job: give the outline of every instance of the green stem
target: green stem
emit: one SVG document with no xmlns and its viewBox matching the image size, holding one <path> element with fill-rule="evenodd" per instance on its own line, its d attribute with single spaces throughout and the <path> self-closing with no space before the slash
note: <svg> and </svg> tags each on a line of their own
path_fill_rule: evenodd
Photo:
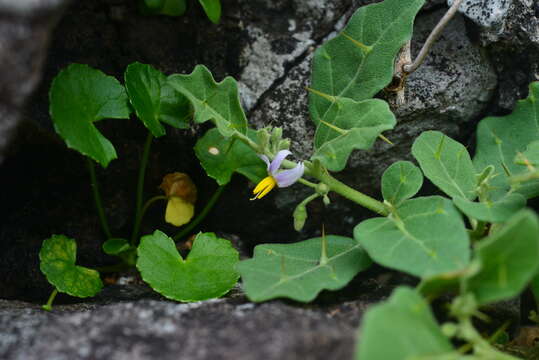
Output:
<svg viewBox="0 0 539 360">
<path fill-rule="evenodd" d="M 87 163 L 91 181 L 91 185 L 96 208 L 101 225 L 102 229 L 108 239 L 112 237 L 107 221 L 102 203 L 97 180 L 94 161 L 87 157 Z"/>
<path fill-rule="evenodd" d="M 146 212 L 151 205 L 156 202 L 160 200 L 168 200 L 168 197 L 163 195 L 159 195 L 153 197 L 148 200 L 147 200 L 142 209 L 140 217 L 141 217 L 140 221 L 143 219 Z"/>
<path fill-rule="evenodd" d="M 305 179 L 301 178 L 297 181 L 301 183 L 303 183 L 302 184 L 312 188 L 317 189 L 318 185 Z"/>
<path fill-rule="evenodd" d="M 224 186 L 219 186 L 200 213 L 198 214 L 196 218 L 192 221 L 175 235 L 173 237 L 174 240 L 177 241 L 185 236 L 189 233 L 206 217 L 213 207 L 221 195 L 226 186 L 227 185 L 222 185 Z"/>
<path fill-rule="evenodd" d="M 138 175 L 137 190 L 136 197 L 135 220 L 132 234 L 131 239 L 131 243 L 133 246 L 136 242 L 140 228 L 141 221 L 144 184 L 146 169 L 148 162 L 151 145 L 153 139 L 153 135 L 149 131 L 145 142 Z"/>
<path fill-rule="evenodd" d="M 55 288 L 50 295 L 46 304 L 42 306 L 43 309 L 47 311 L 51 311 L 52 309 L 52 304 L 55 298 L 58 293 L 58 290 Z"/>
</svg>

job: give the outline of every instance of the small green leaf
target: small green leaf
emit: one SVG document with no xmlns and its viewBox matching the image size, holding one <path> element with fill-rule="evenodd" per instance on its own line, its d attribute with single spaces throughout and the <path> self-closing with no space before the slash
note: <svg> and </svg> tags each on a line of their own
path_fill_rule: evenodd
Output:
<svg viewBox="0 0 539 360">
<path fill-rule="evenodd" d="M 212 119 L 222 135 L 226 137 L 233 135 L 235 131 L 245 134 L 247 130 L 247 120 L 240 104 L 237 82 L 232 77 L 227 77 L 220 83 L 215 82 L 211 73 L 204 65 L 197 65 L 192 73 L 188 75 L 182 75 L 178 74 L 172 75 L 168 78 L 169 85 L 189 99 L 194 109 L 194 119 L 198 124 Z"/>
<path fill-rule="evenodd" d="M 241 174 L 248 178 L 252 182 L 257 183 L 267 175 L 266 165 L 249 146 L 234 138 L 226 138 L 221 135 L 217 129 L 210 129 L 197 143 L 195 147 L 195 152 L 207 175 L 215 179 L 219 185 L 224 185 L 230 182 L 233 173 L 236 172 Z M 256 132 L 252 130 L 248 130 L 248 136 L 254 140 L 256 139 Z"/>
<path fill-rule="evenodd" d="M 51 284 L 55 286 L 58 291 L 64 293 L 81 298 L 94 296 L 100 291 L 103 285 L 98 272 L 94 270 L 84 267 L 75 265 L 76 259 L 76 241 L 63 235 L 54 235 L 50 238 L 46 239 L 43 243 L 39 254 L 41 270 Z"/>
<path fill-rule="evenodd" d="M 359 102 L 345 98 L 335 98 L 335 106 L 330 107 L 318 126 L 315 135 L 315 145 L 316 151 L 312 158 L 314 160 L 319 160 L 331 171 L 339 171 L 343 170 L 352 151 L 356 149 L 366 150 L 372 147 L 375 140 L 383 131 L 391 129 L 395 126 L 396 120 L 387 103 L 378 99 L 372 99 Z"/>
<path fill-rule="evenodd" d="M 464 279 L 466 290 L 474 293 L 479 304 L 484 304 L 499 301 L 510 298 L 519 294 L 537 273 L 539 266 L 539 223 L 536 215 L 531 210 L 522 210 L 508 221 L 504 227 L 493 235 L 479 242 L 474 251 L 474 258 L 478 260 L 482 268 L 478 273 Z"/>
<path fill-rule="evenodd" d="M 409 273 L 421 277 L 427 277 L 446 272 L 461 270 L 468 264 L 470 252 L 468 235 L 461 217 L 449 199 L 436 196 L 421 197 L 405 201 L 396 211 L 394 215 L 384 218 L 374 218 L 366 220 L 357 225 L 354 230 L 354 236 L 368 253 L 374 261 L 382 265 Z"/>
<path fill-rule="evenodd" d="M 420 189 L 423 183 L 423 175 L 420 169 L 412 163 L 408 161 L 397 161 L 386 169 L 382 177 L 382 190 L 383 198 L 388 202 L 397 207 L 404 201 L 414 196 Z"/>
<path fill-rule="evenodd" d="M 172 89 L 168 84 L 165 75 L 151 66 L 135 62 L 128 66 L 125 73 L 125 85 L 131 102 L 139 118 L 155 137 L 163 136 L 166 132 L 161 121 L 178 128 L 187 128 L 190 115 L 190 108 L 188 100 L 183 96 Z"/>
<path fill-rule="evenodd" d="M 227 240 L 218 238 L 212 233 L 201 233 L 197 235 L 191 251 L 185 260 L 181 257 L 176 248 L 174 241 L 161 231 L 157 230 L 151 235 L 142 237 L 138 250 L 137 267 L 144 281 L 148 283 L 153 289 L 168 298 L 179 301 L 187 302 L 204 300 L 219 297 L 228 292 L 237 282 L 239 276 L 234 268 L 239 260 L 238 253 Z"/>
<path fill-rule="evenodd" d="M 504 117 L 487 117 L 480 122 L 477 129 L 477 148 L 474 160 L 474 164 L 478 170 L 488 165 L 494 165 L 497 176 L 493 178 L 491 184 L 493 188 L 492 195 L 494 200 L 503 197 L 510 187 L 509 177 L 528 171 L 524 166 L 517 164 L 513 161 L 518 152 L 523 152 L 530 143 L 539 140 L 539 82 L 530 83 L 529 95 L 527 99 L 518 101 L 513 113 Z M 522 185 L 516 190 L 527 198 L 533 197 L 539 194 L 539 181 L 536 180 Z"/>
<path fill-rule="evenodd" d="M 399 287 L 394 291 L 389 300 L 384 303 L 372 306 L 367 312 L 363 318 L 356 359 L 366 360 L 429 359 L 453 351 L 450 341 L 441 331 L 426 301 L 414 290 L 404 287 Z"/>
<path fill-rule="evenodd" d="M 218 24 L 220 20 L 221 14 L 221 5 L 220 0 L 199 0 L 199 1 L 202 6 L 208 17 L 213 23 Z"/>
<path fill-rule="evenodd" d="M 116 152 L 113 146 L 96 128 L 93 123 L 106 118 L 117 118 L 128 119 L 130 112 L 127 96 L 124 88 L 116 79 L 86 65 L 78 64 L 72 64 L 57 75 L 53 80 L 49 94 L 50 100 L 50 113 L 57 133 L 65 140 L 68 147 L 94 159 L 105 168 L 111 160 L 117 158 Z"/>
<path fill-rule="evenodd" d="M 314 299 L 322 289 L 335 290 L 342 288 L 359 272 L 370 266 L 371 261 L 355 240 L 341 236 L 325 235 L 326 243 L 325 247 L 321 238 L 315 238 L 292 244 L 266 244 L 255 246 L 254 258 L 240 262 L 237 267 L 242 277 L 244 290 L 251 301 L 263 301 L 280 297 L 288 298 L 304 302 L 308 302 Z"/>
<path fill-rule="evenodd" d="M 467 199 L 460 197 L 455 197 L 453 200 L 454 204 L 466 215 L 474 219 L 487 222 L 496 223 L 503 222 L 507 220 L 526 205 L 526 199 L 521 195 L 517 193 L 513 193 L 505 196 L 497 201 L 473 202 Z"/>
<path fill-rule="evenodd" d="M 411 38 L 414 20 L 417 13 L 424 4 L 424 0 L 386 0 L 380 3 L 364 6 L 358 9 L 340 35 L 324 44 L 314 54 L 311 88 L 328 96 L 320 96 L 311 91 L 309 106 L 311 116 L 316 125 L 320 125 L 320 120 L 327 119 L 326 113 L 332 107 L 338 106 L 332 97 L 347 98 L 357 101 L 370 99 L 392 81 L 395 57 L 405 43 Z"/>
<path fill-rule="evenodd" d="M 412 153 L 418 162 L 426 177 L 449 196 L 454 197 L 460 196 L 467 199 L 472 200 L 476 197 L 476 172 L 467 150 L 463 145 L 440 132 L 436 131 L 425 131 L 416 139 L 412 147 Z"/>
<path fill-rule="evenodd" d="M 102 245 L 103 250 L 106 254 L 111 255 L 117 255 L 125 251 L 130 249 L 131 247 L 128 241 L 128 240 L 120 238 L 111 238 L 104 242 Z"/>
</svg>

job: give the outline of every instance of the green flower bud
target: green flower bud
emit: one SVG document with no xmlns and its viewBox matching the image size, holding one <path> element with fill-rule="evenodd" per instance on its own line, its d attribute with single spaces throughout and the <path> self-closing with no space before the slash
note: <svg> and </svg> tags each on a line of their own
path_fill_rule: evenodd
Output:
<svg viewBox="0 0 539 360">
<path fill-rule="evenodd" d="M 261 149 L 267 149 L 269 145 L 270 139 L 270 135 L 266 127 L 262 129 L 258 130 L 256 134 L 258 143 L 259 144 Z"/>
<path fill-rule="evenodd" d="M 331 201 L 329 197 L 326 195 L 324 195 L 323 198 L 323 202 L 325 206 L 326 206 L 330 205 Z"/>
<path fill-rule="evenodd" d="M 294 223 L 294 229 L 299 232 L 303 229 L 305 223 L 308 216 L 307 213 L 306 206 L 301 203 L 296 207 L 296 208 L 293 213 Z"/>
</svg>

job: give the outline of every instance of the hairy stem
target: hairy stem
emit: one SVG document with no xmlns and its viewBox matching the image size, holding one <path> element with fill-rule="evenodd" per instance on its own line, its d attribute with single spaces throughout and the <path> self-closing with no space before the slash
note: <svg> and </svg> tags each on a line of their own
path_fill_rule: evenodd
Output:
<svg viewBox="0 0 539 360">
<path fill-rule="evenodd" d="M 464 0 L 454 0 L 454 1 L 450 8 L 435 27 L 430 34 L 413 63 L 404 65 L 403 68 L 403 73 L 410 74 L 417 70 L 418 67 L 422 64 L 432 47 L 443 31 L 444 29 L 456 13 L 461 4 Z"/>
<path fill-rule="evenodd" d="M 148 162 L 151 145 L 153 139 L 153 135 L 149 131 L 145 142 L 138 175 L 136 198 L 135 216 L 135 220 L 132 233 L 131 240 L 131 244 L 134 245 L 138 236 L 140 229 L 141 222 L 142 216 L 142 208 L 143 196 L 144 184 L 146 169 Z"/>
<path fill-rule="evenodd" d="M 222 185 L 224 186 L 219 186 L 200 213 L 197 216 L 194 220 L 193 220 L 175 235 L 174 234 L 173 238 L 176 242 L 188 234 L 206 217 L 220 197 L 222 193 L 226 186 L 227 185 Z"/>
<path fill-rule="evenodd" d="M 101 225 L 103 231 L 107 238 L 111 238 L 112 237 L 105 214 L 104 208 L 102 204 L 101 197 L 97 180 L 94 161 L 87 157 L 87 164 L 90 176 L 93 195 L 96 208 Z"/>
</svg>

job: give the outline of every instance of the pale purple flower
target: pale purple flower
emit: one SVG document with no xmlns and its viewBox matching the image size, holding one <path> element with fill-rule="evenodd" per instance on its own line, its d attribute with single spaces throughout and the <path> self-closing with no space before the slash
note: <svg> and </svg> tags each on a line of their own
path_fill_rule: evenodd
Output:
<svg viewBox="0 0 539 360">
<path fill-rule="evenodd" d="M 267 156 L 263 155 L 258 155 L 267 165 L 268 176 L 265 178 L 257 185 L 253 191 L 255 195 L 254 199 L 260 199 L 272 190 L 276 186 L 281 188 L 290 186 L 300 179 L 304 173 L 304 164 L 300 161 L 295 168 L 284 170 L 280 170 L 280 166 L 287 156 L 291 154 L 291 152 L 287 150 L 280 150 L 271 163 Z"/>
</svg>

